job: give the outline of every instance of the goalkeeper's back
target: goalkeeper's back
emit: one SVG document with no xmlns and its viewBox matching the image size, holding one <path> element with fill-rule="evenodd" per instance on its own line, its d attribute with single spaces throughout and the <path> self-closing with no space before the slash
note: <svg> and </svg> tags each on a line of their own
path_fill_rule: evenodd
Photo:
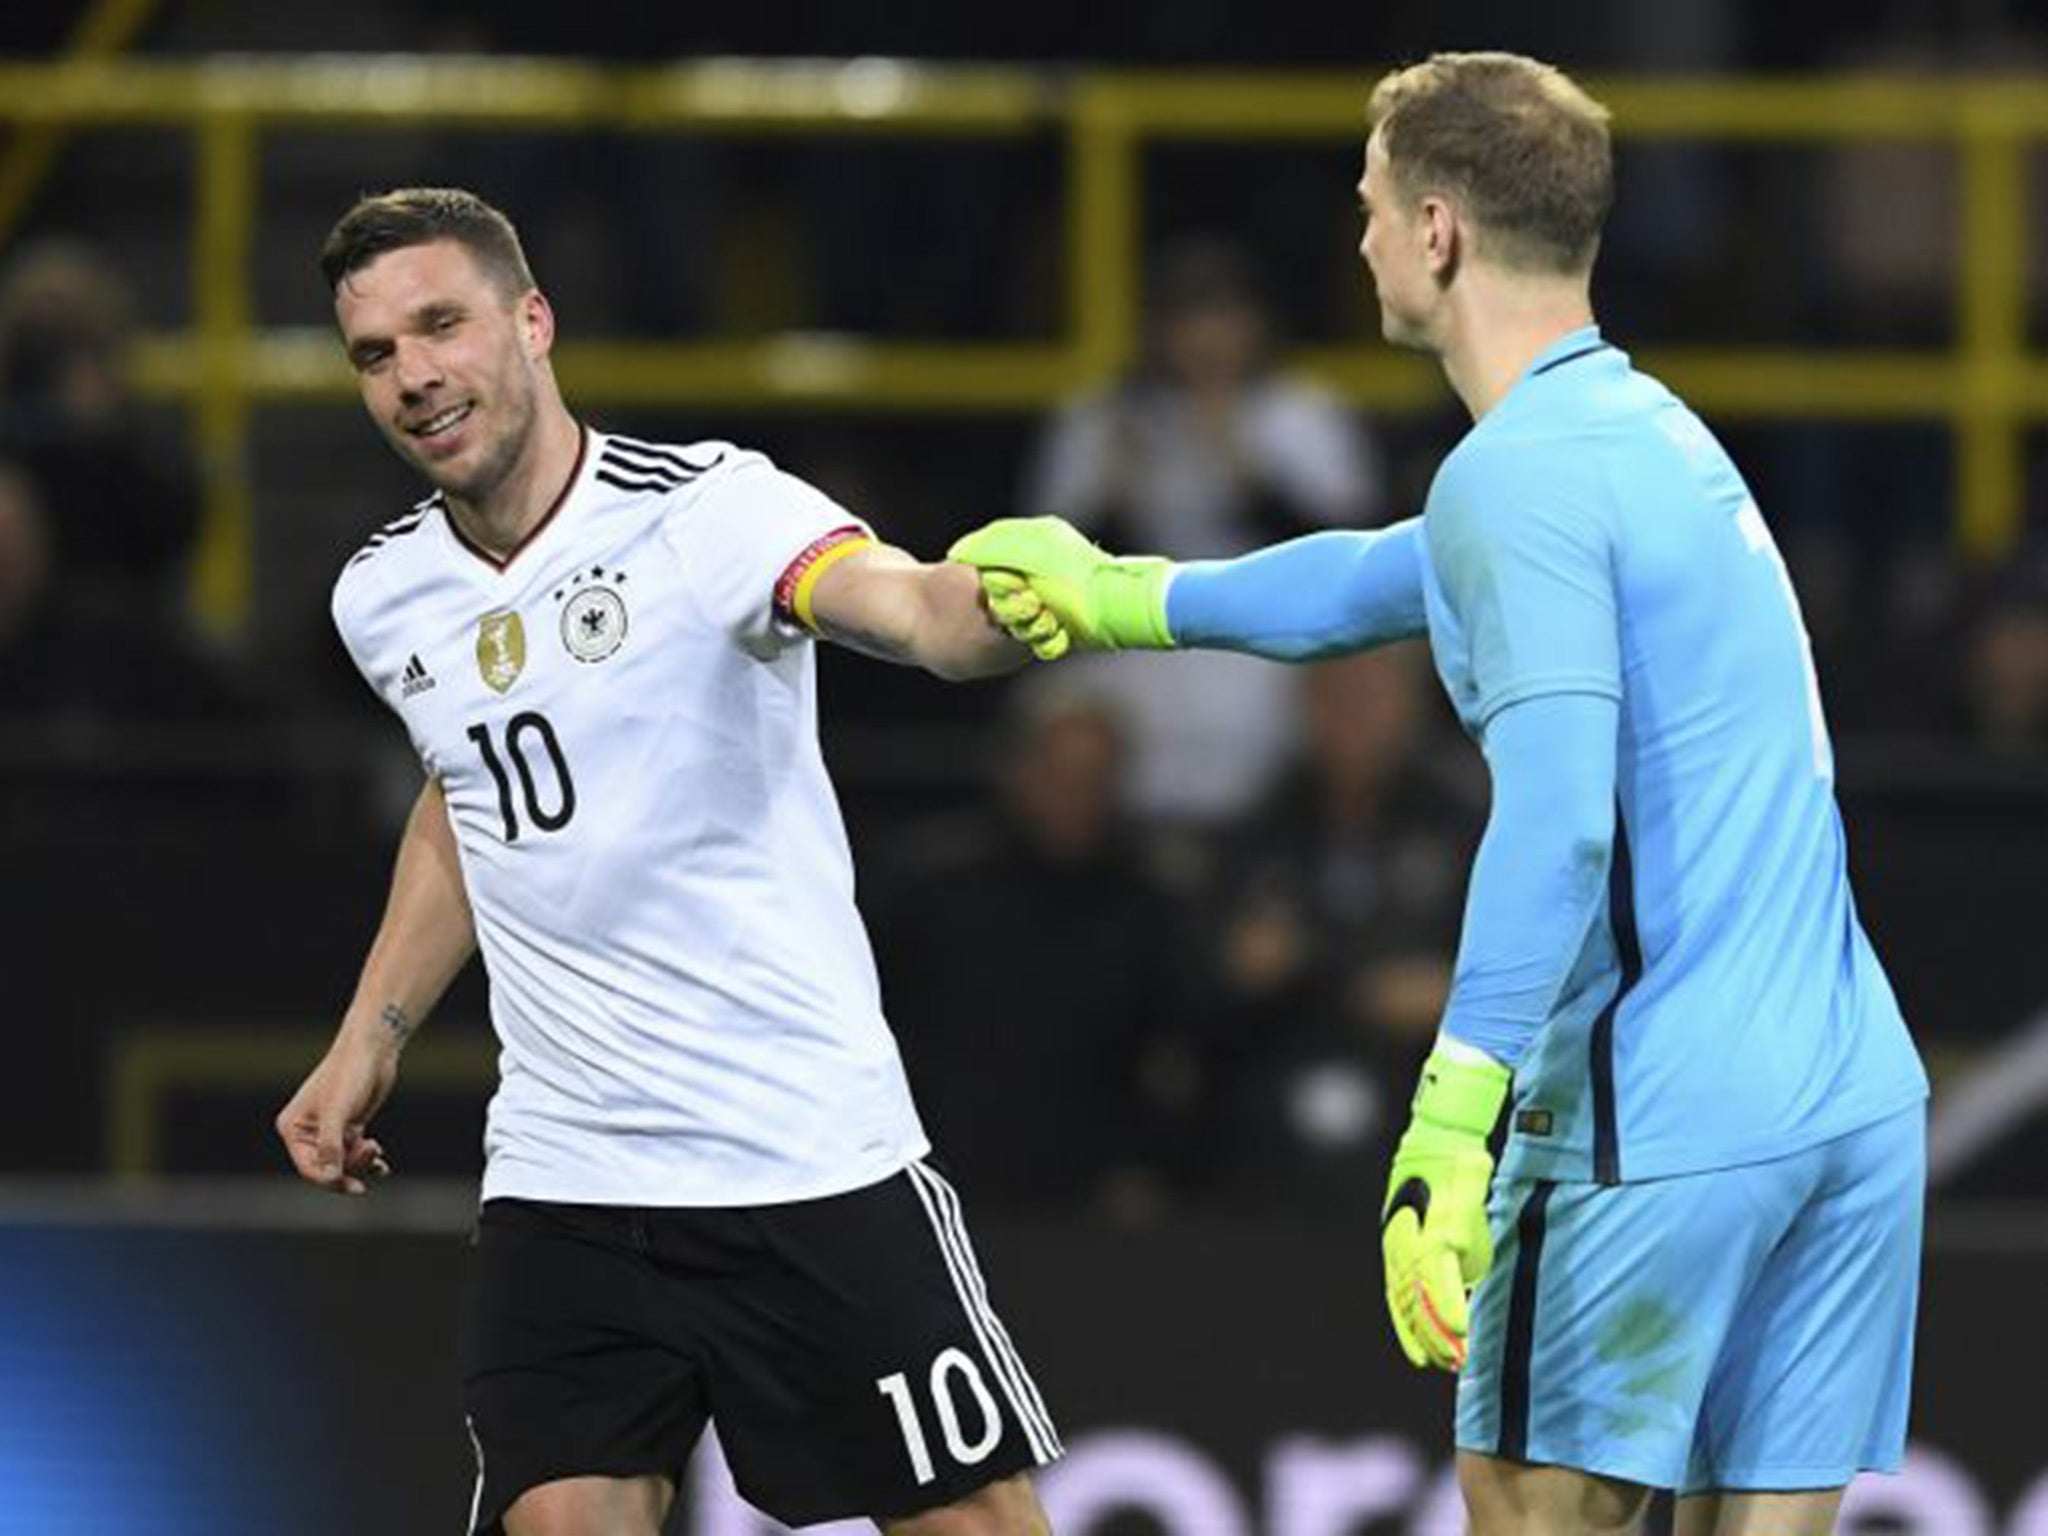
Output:
<svg viewBox="0 0 2048 1536">
<path fill-rule="evenodd" d="M 1454 702 L 1474 729 L 1519 694 L 1581 690 L 1619 699 L 1615 870 L 1608 907 L 1592 924 L 1562 997 L 1518 1072 L 1507 1172 L 1541 1178 L 1632 1180 L 1774 1158 L 1878 1120 L 1925 1095 L 1925 1079 L 1890 987 L 1854 910 L 1820 695 L 1793 587 L 1753 498 L 1720 444 L 1685 405 L 1590 330 L 1561 345 L 1480 422 L 1446 463 L 1431 494 L 1429 523 L 1473 528 L 1480 504 L 1505 510 L 1484 520 L 1515 546 L 1489 559 L 1501 607 L 1560 616 L 1538 659 L 1484 653 L 1509 643 L 1432 605 L 1432 641 Z M 1612 630 L 1574 654 L 1565 610 L 1612 602 Z M 1457 536 L 1431 537 L 1432 562 L 1461 559 Z"/>
</svg>

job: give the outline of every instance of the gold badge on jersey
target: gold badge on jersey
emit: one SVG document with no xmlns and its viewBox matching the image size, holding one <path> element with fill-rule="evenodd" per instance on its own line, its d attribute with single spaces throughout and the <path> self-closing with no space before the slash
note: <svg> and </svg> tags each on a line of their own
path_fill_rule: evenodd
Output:
<svg viewBox="0 0 2048 1536">
<path fill-rule="evenodd" d="M 517 612 L 501 612 L 486 615 L 480 620 L 476 646 L 476 653 L 480 674 L 484 682 L 497 692 L 505 693 L 522 671 L 526 661 L 526 642 L 522 620 Z"/>
</svg>

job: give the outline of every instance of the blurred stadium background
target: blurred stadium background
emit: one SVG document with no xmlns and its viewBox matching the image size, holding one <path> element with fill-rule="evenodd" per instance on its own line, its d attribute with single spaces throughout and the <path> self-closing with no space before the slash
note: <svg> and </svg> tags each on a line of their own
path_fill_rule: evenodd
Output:
<svg viewBox="0 0 2048 1536">
<path fill-rule="evenodd" d="M 2048 13 L 2021 0 L 1768 5 L 1758 0 L 1444 0 L 1365 7 L 1193 0 L 1017 7 L 244 0 L 48 0 L 0 7 L 0 890 L 8 1112 L 0 1117 L 0 1534 L 453 1532 L 470 1491 L 450 1341 L 493 1052 L 474 975 L 415 1046 L 386 1125 L 402 1174 L 372 1201 L 344 1205 L 294 1187 L 269 1132 L 273 1112 L 323 1046 L 372 928 L 415 767 L 332 640 L 326 588 L 347 553 L 418 494 L 359 416 L 312 257 L 356 193 L 404 183 L 468 184 L 512 213 L 562 320 L 567 393 L 592 421 L 660 439 L 727 437 L 765 448 L 926 556 L 986 516 L 1058 507 L 1126 544 L 1219 555 L 1299 529 L 1407 515 L 1462 422 L 1428 366 L 1384 348 L 1354 250 L 1361 109 L 1379 69 L 1441 47 L 1516 47 L 1578 71 L 1617 110 L 1622 194 L 1595 295 L 1609 333 L 1688 395 L 1728 437 L 1796 570 L 1822 667 L 1861 902 L 1939 1082 L 1922 1364 L 1910 1474 L 1852 1494 L 1852 1530 L 2048 1533 L 2047 1339 L 2031 1304 L 2048 1290 L 2048 442 Z M 1072 1457 L 1046 1484 L 1062 1532 L 1299 1536 L 1455 1530 L 1444 1384 L 1413 1379 L 1381 1324 L 1373 1219 L 1386 1140 L 1439 1000 L 1484 789 L 1415 655 L 1293 673 L 1156 660 L 962 689 L 828 654 L 825 725 L 895 1018 L 928 1119 L 973 1203 L 1000 1299 L 1063 1420 Z M 673 1528 L 707 1536 L 762 1530 L 705 1458 Z M 962 956 L 998 931 L 1020 948 L 1019 983 L 993 1000 Z"/>
</svg>

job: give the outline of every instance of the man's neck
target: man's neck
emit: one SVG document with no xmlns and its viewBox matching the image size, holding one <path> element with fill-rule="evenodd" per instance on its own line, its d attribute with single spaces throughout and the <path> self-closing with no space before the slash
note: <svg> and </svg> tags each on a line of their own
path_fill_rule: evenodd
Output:
<svg viewBox="0 0 2048 1536">
<path fill-rule="evenodd" d="M 1449 315 L 1446 338 L 1439 354 L 1448 380 L 1477 422 L 1509 392 L 1537 357 L 1568 333 L 1595 323 L 1583 281 L 1538 282 L 1506 280 L 1477 287 Z"/>
<path fill-rule="evenodd" d="M 566 493 L 582 452 L 582 428 L 558 401 L 540 408 L 526 452 L 487 496 L 474 500 L 449 494 L 446 501 L 458 527 L 472 543 L 500 558 L 517 549 Z"/>
</svg>

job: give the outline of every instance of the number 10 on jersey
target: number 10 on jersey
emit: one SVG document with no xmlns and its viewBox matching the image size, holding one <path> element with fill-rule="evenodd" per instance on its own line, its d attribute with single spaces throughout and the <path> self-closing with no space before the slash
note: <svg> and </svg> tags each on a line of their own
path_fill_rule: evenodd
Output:
<svg viewBox="0 0 2048 1536">
<path fill-rule="evenodd" d="M 467 730 L 495 784 L 506 844 L 518 841 L 523 823 L 544 832 L 558 832 L 572 820 L 576 809 L 576 796 L 570 770 L 554 728 L 544 716 L 529 710 L 514 715 L 504 726 L 502 756 L 488 724 L 474 724 Z M 544 757 L 552 783 L 544 797 L 533 759 Z M 520 791 L 519 802 L 515 802 L 512 774 L 516 773 Z M 506 760 L 511 762 L 513 773 L 507 773 Z"/>
</svg>

